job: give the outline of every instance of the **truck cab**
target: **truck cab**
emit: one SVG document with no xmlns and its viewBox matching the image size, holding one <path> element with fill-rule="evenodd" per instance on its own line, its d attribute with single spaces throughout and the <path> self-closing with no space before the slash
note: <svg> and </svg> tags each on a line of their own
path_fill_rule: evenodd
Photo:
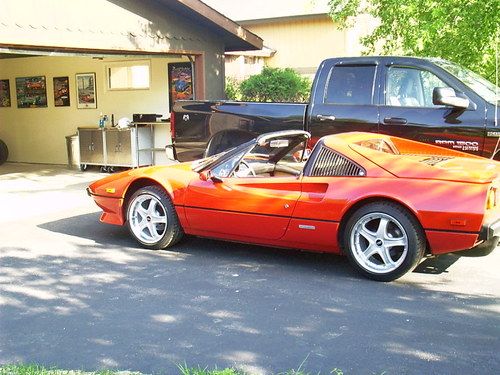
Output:
<svg viewBox="0 0 500 375">
<path fill-rule="evenodd" d="M 306 118 L 307 129 L 316 138 L 329 134 L 357 130 L 383 133 L 408 138 L 490 158 L 495 151 L 499 133 L 496 129 L 497 121 L 495 114 L 496 97 L 494 85 L 471 72 L 445 60 L 400 57 L 329 58 L 321 64 L 314 82 L 311 99 Z"/>
</svg>

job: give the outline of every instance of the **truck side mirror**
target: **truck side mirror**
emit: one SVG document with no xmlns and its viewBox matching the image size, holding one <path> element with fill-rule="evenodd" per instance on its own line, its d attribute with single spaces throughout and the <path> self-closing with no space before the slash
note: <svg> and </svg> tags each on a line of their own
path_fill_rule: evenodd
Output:
<svg viewBox="0 0 500 375">
<path fill-rule="evenodd" d="M 433 104 L 438 105 L 445 105 L 455 107 L 455 108 L 466 109 L 469 107 L 470 103 L 469 99 L 457 96 L 454 89 L 449 87 L 435 87 L 433 90 Z"/>
</svg>

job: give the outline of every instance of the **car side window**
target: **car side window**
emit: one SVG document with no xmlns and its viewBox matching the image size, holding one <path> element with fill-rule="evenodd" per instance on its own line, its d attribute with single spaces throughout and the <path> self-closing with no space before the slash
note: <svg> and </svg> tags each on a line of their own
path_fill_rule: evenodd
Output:
<svg viewBox="0 0 500 375">
<path fill-rule="evenodd" d="M 212 169 L 212 174 L 217 177 L 221 178 L 225 178 L 230 176 L 235 167 L 240 161 L 244 154 L 244 152 L 237 154 L 232 157 L 229 159 L 225 160 L 225 162 L 219 165 Z"/>
<path fill-rule="evenodd" d="M 435 87 L 449 87 L 444 82 L 435 75 L 429 71 L 412 68 L 402 67 L 389 67 L 387 75 L 387 83 L 385 99 L 385 104 L 392 106 L 417 107 L 436 107 L 432 102 L 433 91 Z"/>
<path fill-rule="evenodd" d="M 373 101 L 373 90 L 376 66 L 372 65 L 363 65 L 361 66 L 334 66 L 331 70 L 324 98 L 324 103 L 328 104 L 370 105 Z"/>
</svg>

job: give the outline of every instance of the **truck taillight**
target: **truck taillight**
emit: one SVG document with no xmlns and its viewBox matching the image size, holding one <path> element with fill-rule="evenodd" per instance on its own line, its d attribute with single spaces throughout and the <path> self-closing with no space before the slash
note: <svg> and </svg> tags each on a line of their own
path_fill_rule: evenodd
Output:
<svg viewBox="0 0 500 375">
<path fill-rule="evenodd" d="M 170 122 L 171 136 L 173 140 L 175 137 L 175 113 L 173 112 L 171 112 L 170 118 Z"/>
</svg>

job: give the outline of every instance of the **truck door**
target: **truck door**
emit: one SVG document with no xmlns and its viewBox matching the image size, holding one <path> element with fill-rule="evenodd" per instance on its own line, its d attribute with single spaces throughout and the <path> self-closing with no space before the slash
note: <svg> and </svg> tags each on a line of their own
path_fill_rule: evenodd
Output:
<svg viewBox="0 0 500 375">
<path fill-rule="evenodd" d="M 378 109 L 376 104 L 377 100 L 374 96 L 376 84 L 377 64 L 373 63 L 354 64 L 344 64 L 338 62 L 331 66 L 324 65 L 320 67 L 319 74 L 315 83 L 316 88 L 312 98 L 307 120 L 308 124 L 308 130 L 312 135 L 314 141 L 325 135 L 344 132 L 357 131 L 378 132 Z"/>
<path fill-rule="evenodd" d="M 382 85 L 384 89 L 381 99 L 379 132 L 432 144 L 470 153 L 480 155 L 484 146 L 485 128 L 484 103 L 471 103 L 468 109 L 460 109 L 442 105 L 433 105 L 433 91 L 435 87 L 450 87 L 454 89 L 457 96 L 464 96 L 452 81 L 443 76 L 440 77 L 438 71 L 433 72 L 426 68 L 392 65 L 385 67 L 385 81 Z"/>
</svg>

